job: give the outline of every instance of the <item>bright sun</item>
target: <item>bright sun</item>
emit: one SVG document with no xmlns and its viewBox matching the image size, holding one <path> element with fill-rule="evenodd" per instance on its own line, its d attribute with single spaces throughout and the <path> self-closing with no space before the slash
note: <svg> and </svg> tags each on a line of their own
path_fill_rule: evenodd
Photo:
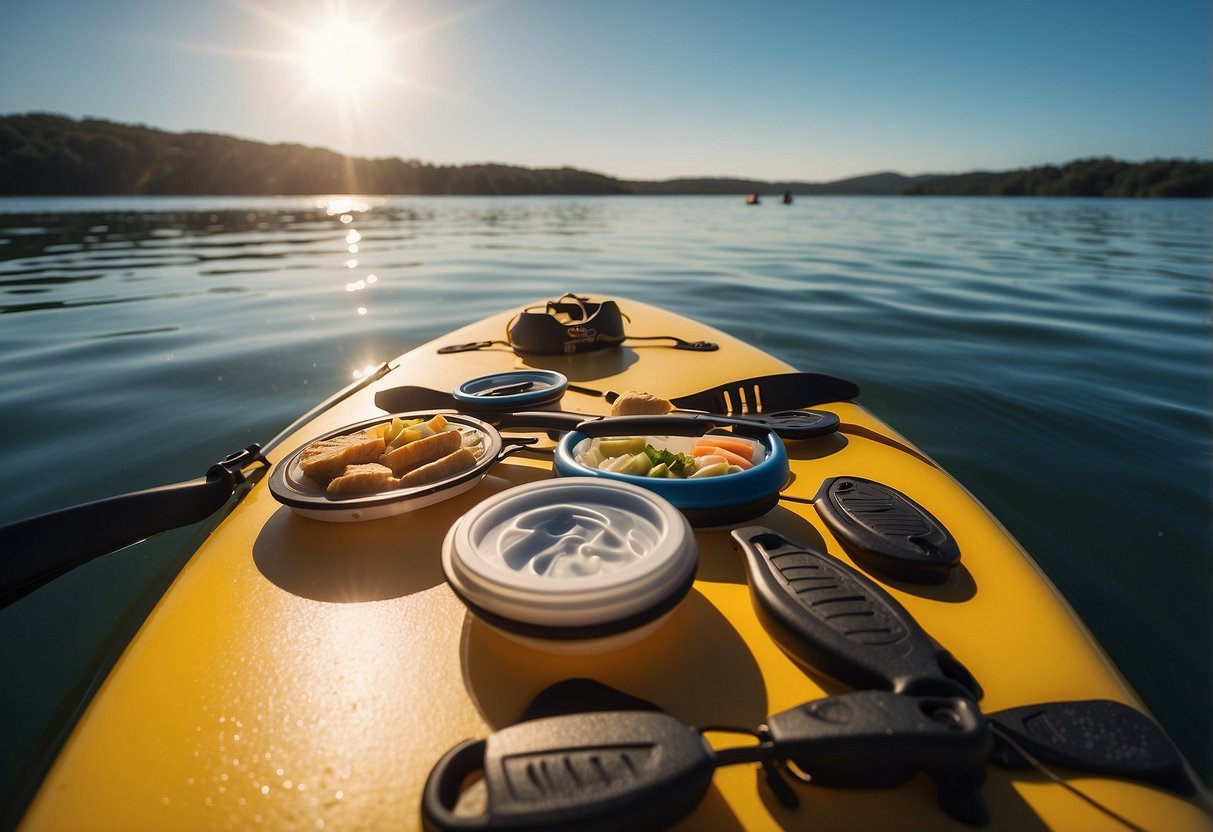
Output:
<svg viewBox="0 0 1213 832">
<path fill-rule="evenodd" d="M 313 86 L 337 93 L 350 94 L 358 93 L 384 80 L 387 70 L 387 48 L 385 42 L 369 25 L 352 22 L 342 17 L 334 16 L 306 36 L 300 59 Z"/>
</svg>

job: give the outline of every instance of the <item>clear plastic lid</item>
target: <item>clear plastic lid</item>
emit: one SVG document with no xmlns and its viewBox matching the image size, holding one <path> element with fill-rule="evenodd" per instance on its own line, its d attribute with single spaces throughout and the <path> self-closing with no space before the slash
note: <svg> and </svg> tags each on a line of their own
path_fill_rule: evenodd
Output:
<svg viewBox="0 0 1213 832">
<path fill-rule="evenodd" d="M 646 611 L 667 605 L 673 593 L 685 592 L 697 568 L 698 552 L 690 527 L 683 514 L 661 496 L 632 484 L 574 477 L 542 481 L 519 486 L 490 497 L 461 518 L 449 532 L 443 546 L 443 566 L 452 588 L 469 605 L 518 623 L 548 627 L 588 627 L 645 615 Z"/>
</svg>

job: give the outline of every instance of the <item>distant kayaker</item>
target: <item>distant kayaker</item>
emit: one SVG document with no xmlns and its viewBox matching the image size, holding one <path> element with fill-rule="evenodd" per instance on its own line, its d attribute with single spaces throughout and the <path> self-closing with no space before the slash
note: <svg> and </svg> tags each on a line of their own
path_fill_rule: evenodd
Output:
<svg viewBox="0 0 1213 832">
<path fill-rule="evenodd" d="M 792 204 L 793 200 L 792 195 L 790 191 L 785 191 L 782 196 L 782 204 Z"/>
<path fill-rule="evenodd" d="M 759 197 L 757 193 L 749 193 L 746 198 L 746 205 L 760 205 Z"/>
</svg>

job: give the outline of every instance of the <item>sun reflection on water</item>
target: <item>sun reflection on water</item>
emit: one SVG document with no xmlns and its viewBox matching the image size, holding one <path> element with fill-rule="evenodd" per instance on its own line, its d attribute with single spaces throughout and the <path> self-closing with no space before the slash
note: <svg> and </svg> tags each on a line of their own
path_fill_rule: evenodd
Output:
<svg viewBox="0 0 1213 832">
<path fill-rule="evenodd" d="M 320 199 L 316 205 L 324 210 L 327 216 L 337 218 L 343 225 L 351 226 L 355 219 L 367 214 L 383 200 L 375 201 L 356 196 L 332 195 Z M 358 254 L 363 235 L 357 228 L 349 227 L 344 233 L 342 240 L 345 247 L 345 255 L 341 262 L 346 272 L 355 271 L 360 268 L 360 260 L 352 255 Z M 344 292 L 348 294 L 364 292 L 380 281 L 376 273 L 369 273 L 364 276 L 344 282 Z M 351 378 L 358 380 L 374 374 L 382 362 L 377 361 L 351 371 Z M 370 306 L 363 295 L 358 305 L 352 307 L 353 314 L 360 318 L 370 315 Z"/>
</svg>

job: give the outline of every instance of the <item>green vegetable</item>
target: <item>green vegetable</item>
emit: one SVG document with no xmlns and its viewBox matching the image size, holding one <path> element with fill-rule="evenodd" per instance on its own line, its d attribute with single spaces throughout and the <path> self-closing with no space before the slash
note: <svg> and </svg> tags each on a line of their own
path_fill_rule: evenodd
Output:
<svg viewBox="0 0 1213 832">
<path fill-rule="evenodd" d="M 599 441 L 598 447 L 604 457 L 610 458 L 639 453 L 644 449 L 644 437 L 625 437 L 623 438 L 604 438 Z"/>
<path fill-rule="evenodd" d="M 643 453 L 636 453 L 630 457 L 629 462 L 619 471 L 622 473 L 640 476 L 644 476 L 648 474 L 652 467 L 652 461 Z"/>
<path fill-rule="evenodd" d="M 643 452 L 655 466 L 665 464 L 670 476 L 688 476 L 695 468 L 695 460 L 691 455 L 673 452 L 667 449 L 658 449 L 648 443 L 643 447 Z"/>
<path fill-rule="evenodd" d="M 649 477 L 658 478 L 669 478 L 670 476 L 669 465 L 663 462 L 651 468 L 648 474 Z"/>
</svg>

